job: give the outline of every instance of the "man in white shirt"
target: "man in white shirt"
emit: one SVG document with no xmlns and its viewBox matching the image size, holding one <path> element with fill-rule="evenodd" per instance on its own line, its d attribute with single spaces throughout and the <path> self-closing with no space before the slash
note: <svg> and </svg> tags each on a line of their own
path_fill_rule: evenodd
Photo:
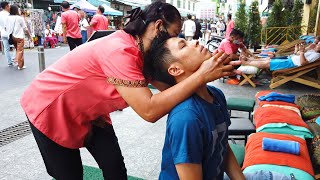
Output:
<svg viewBox="0 0 320 180">
<path fill-rule="evenodd" d="M 313 50 L 305 51 L 305 47 L 304 44 L 300 44 L 299 47 L 299 55 L 294 55 L 290 56 L 286 59 L 272 59 L 268 58 L 260 59 L 248 58 L 240 55 L 240 59 L 243 65 L 248 65 L 257 67 L 261 69 L 270 69 L 271 71 L 283 69 L 291 68 L 299 66 L 302 66 L 320 59 L 320 44 L 319 42 Z"/>
<path fill-rule="evenodd" d="M 4 51 L 5 56 L 7 60 L 8 66 L 12 66 L 14 62 L 13 59 L 10 54 L 10 50 L 9 39 L 9 35 L 6 30 L 5 28 L 5 24 L 7 21 L 9 14 L 10 10 L 10 6 L 8 2 L 4 1 L 0 3 L 3 10 L 0 13 L 0 34 L 2 39 Z"/>
<path fill-rule="evenodd" d="M 191 21 L 191 16 L 189 13 L 187 16 L 188 20 L 187 20 L 183 23 L 182 30 L 184 32 L 185 38 L 187 41 L 191 41 L 192 40 L 196 30 L 196 26 L 194 21 L 192 19 Z"/>
</svg>

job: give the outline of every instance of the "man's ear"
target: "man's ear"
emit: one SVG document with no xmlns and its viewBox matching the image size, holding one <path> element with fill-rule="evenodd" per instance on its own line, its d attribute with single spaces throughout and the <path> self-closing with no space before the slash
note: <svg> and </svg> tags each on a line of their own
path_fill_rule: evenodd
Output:
<svg viewBox="0 0 320 180">
<path fill-rule="evenodd" d="M 168 67 L 168 73 L 173 76 L 175 77 L 179 76 L 185 72 L 181 67 L 181 65 L 174 63 L 172 64 Z"/>
</svg>

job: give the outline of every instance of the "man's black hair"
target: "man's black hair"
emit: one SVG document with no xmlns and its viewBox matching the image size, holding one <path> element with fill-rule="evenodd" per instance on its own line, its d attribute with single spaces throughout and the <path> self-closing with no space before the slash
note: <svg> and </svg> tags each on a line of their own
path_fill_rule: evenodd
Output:
<svg viewBox="0 0 320 180">
<path fill-rule="evenodd" d="M 61 7 L 65 9 L 71 8 L 70 7 L 70 5 L 68 1 L 64 1 L 61 3 Z"/>
<path fill-rule="evenodd" d="M 103 6 L 99 5 L 98 7 L 99 11 L 103 14 L 105 10 Z"/>
<path fill-rule="evenodd" d="M 228 13 L 230 14 L 227 14 L 228 19 L 230 19 L 231 21 L 232 15 L 233 14 Z"/>
<path fill-rule="evenodd" d="M 187 17 L 189 19 L 191 19 L 192 18 L 191 14 L 188 14 Z"/>
<path fill-rule="evenodd" d="M 162 82 L 163 82 L 169 85 L 175 85 L 176 83 L 175 78 L 168 73 L 168 65 L 176 60 L 172 55 L 170 51 L 165 45 L 166 41 L 170 38 L 167 33 L 163 32 L 160 32 L 160 33 L 152 42 L 150 50 L 146 53 L 144 60 L 144 68 L 143 72 L 145 77 L 148 78 Z"/>
<path fill-rule="evenodd" d="M 1 8 L 4 10 L 5 9 L 8 4 L 9 6 L 9 3 L 5 1 L 4 1 L 2 2 L 1 3 Z"/>
<path fill-rule="evenodd" d="M 17 5 L 11 5 L 10 8 L 10 15 L 19 15 L 19 9 Z"/>
<path fill-rule="evenodd" d="M 243 38 L 244 37 L 244 33 L 240 30 L 236 29 L 233 29 L 230 34 L 230 36 L 235 36 L 236 37 Z"/>
</svg>

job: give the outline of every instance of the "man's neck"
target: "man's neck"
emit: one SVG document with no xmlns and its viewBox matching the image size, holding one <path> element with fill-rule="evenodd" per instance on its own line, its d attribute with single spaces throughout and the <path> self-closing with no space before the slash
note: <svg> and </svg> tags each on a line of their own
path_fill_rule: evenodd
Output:
<svg viewBox="0 0 320 180">
<path fill-rule="evenodd" d="M 209 92 L 207 86 L 208 85 L 204 85 L 200 87 L 196 92 L 197 95 L 206 101 L 210 103 L 213 103 L 214 98 L 213 97 Z"/>
</svg>

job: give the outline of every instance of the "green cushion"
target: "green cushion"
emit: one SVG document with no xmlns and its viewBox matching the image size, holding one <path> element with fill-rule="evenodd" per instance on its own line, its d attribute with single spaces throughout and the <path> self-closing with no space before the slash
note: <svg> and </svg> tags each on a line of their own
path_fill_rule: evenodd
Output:
<svg viewBox="0 0 320 180">
<path fill-rule="evenodd" d="M 305 138 L 313 138 L 313 134 L 310 131 L 310 130 L 304 127 L 296 126 L 285 123 L 268 123 L 256 129 L 257 132 L 264 132 L 282 134 L 296 135 L 303 136 L 305 140 Z"/>
<path fill-rule="evenodd" d="M 232 151 L 234 154 L 239 165 L 241 166 L 244 160 L 245 153 L 245 149 L 243 145 L 233 144 L 234 143 L 229 143 L 230 147 L 232 150 Z"/>
<path fill-rule="evenodd" d="M 240 98 L 228 98 L 227 101 L 227 106 L 229 110 L 235 110 L 251 112 L 253 111 L 255 105 L 255 101 L 254 99 Z"/>
</svg>

